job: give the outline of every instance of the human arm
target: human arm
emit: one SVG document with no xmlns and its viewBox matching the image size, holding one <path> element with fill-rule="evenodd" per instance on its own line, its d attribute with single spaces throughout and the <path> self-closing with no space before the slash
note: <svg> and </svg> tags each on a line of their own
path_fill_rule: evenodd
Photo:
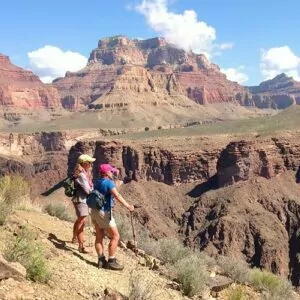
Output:
<svg viewBox="0 0 300 300">
<path fill-rule="evenodd" d="M 80 186 L 87 195 L 88 195 L 92 192 L 93 188 L 90 185 L 87 177 L 84 173 L 80 173 L 78 177 L 75 180 Z"/>
<path fill-rule="evenodd" d="M 130 211 L 134 211 L 134 206 L 127 203 L 127 202 L 117 190 L 115 187 L 111 189 L 110 188 L 110 193 L 113 195 L 116 200 L 117 200 L 125 207 Z"/>
</svg>

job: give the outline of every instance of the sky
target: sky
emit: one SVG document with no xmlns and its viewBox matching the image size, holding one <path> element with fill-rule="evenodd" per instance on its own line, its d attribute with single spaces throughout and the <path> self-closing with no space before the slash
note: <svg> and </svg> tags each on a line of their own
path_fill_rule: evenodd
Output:
<svg viewBox="0 0 300 300">
<path fill-rule="evenodd" d="M 0 9 L 0 53 L 10 56 L 12 63 L 33 71 L 45 82 L 50 82 L 57 77 L 64 76 L 66 71 L 77 71 L 86 65 L 90 52 L 97 47 L 98 40 L 104 37 L 119 35 L 143 39 L 159 36 L 163 37 L 183 49 L 205 54 L 211 62 L 216 63 L 227 78 L 245 85 L 257 85 L 261 82 L 284 72 L 300 81 L 300 44 L 298 40 L 300 0 L 129 0 L 58 0 L 45 1 L 35 0 L 16 0 L 14 1 L 2 1 Z"/>
</svg>

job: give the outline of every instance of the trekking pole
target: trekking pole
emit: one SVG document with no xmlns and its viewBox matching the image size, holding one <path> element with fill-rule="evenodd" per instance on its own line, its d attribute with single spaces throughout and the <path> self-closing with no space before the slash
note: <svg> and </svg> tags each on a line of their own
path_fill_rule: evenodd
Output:
<svg viewBox="0 0 300 300">
<path fill-rule="evenodd" d="M 131 211 L 130 214 L 131 221 L 133 236 L 134 246 L 137 247 L 136 237 L 135 226 L 134 228 L 133 214 Z"/>
<path fill-rule="evenodd" d="M 91 222 L 91 218 L 90 213 L 88 216 L 89 230 L 88 229 L 89 233 L 88 232 L 89 240 L 89 247 L 93 246 L 92 245 L 91 239 L 92 231 Z"/>
</svg>

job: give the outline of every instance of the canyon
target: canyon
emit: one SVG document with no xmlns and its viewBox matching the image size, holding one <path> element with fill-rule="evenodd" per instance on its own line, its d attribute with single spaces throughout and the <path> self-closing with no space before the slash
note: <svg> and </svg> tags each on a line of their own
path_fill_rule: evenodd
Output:
<svg viewBox="0 0 300 300">
<path fill-rule="evenodd" d="M 261 267 L 290 278 L 295 285 L 299 285 L 299 277 L 300 267 L 297 259 L 299 252 L 297 245 L 299 242 L 298 229 L 300 214 L 299 179 L 300 147 L 297 142 L 300 133 L 296 131 L 289 131 L 262 138 L 251 134 L 240 136 L 217 135 L 213 136 L 176 137 L 135 140 L 127 140 L 125 135 L 120 140 L 95 134 L 92 139 L 86 132 L 78 140 L 78 135 L 67 132 L 24 134 L 1 134 L 1 174 L 21 174 L 32 184 L 32 196 L 40 201 L 48 201 L 41 194 L 48 195 L 53 192 L 57 199 L 64 199 L 59 183 L 72 172 L 76 159 L 81 152 L 93 155 L 96 159 L 95 166 L 106 161 L 119 168 L 122 176 L 129 183 L 124 185 L 121 190 L 125 197 L 141 207 L 137 212 L 138 221 L 144 225 L 155 238 L 166 236 L 177 236 L 192 248 L 203 250 L 213 256 L 224 255 L 239 257 L 245 260 L 254 267 Z M 95 167 L 94 176 L 98 173 Z"/>
<path fill-rule="evenodd" d="M 299 83 L 283 74 L 263 83 L 256 87 L 244 87 L 227 79 L 218 66 L 209 61 L 204 55 L 196 54 L 177 48 L 162 38 L 155 38 L 144 40 L 132 40 L 123 35 L 98 40 L 98 47 L 92 50 L 86 67 L 76 72 L 67 72 L 65 77 L 55 79 L 52 84 L 43 84 L 36 75 L 11 63 L 7 56 L 0 54 L 0 127 L 19 130 L 30 123 L 28 131 L 34 131 L 34 126 L 40 125 L 41 130 L 56 130 L 55 121 L 65 124 L 70 130 L 77 119 L 87 114 L 86 127 L 93 128 L 127 128 L 149 126 L 152 122 L 156 127 L 169 125 L 176 126 L 194 122 L 202 122 L 254 117 L 263 114 L 268 115 L 292 105 L 299 104 Z M 76 125 L 76 129 L 80 129 L 80 125 Z"/>
</svg>

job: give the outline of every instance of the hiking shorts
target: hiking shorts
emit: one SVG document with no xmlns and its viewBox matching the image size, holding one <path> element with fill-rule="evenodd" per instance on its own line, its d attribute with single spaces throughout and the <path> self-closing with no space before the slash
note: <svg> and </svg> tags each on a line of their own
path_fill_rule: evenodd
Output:
<svg viewBox="0 0 300 300">
<path fill-rule="evenodd" d="M 110 212 L 105 212 L 94 209 L 91 209 L 91 219 L 94 225 L 97 225 L 99 228 L 104 229 L 115 227 L 116 227 L 116 223 L 115 220 L 111 214 L 111 219 L 110 216 Z"/>
<path fill-rule="evenodd" d="M 86 203 L 82 202 L 76 202 L 78 203 L 73 203 L 74 205 L 75 210 L 77 218 L 78 217 L 85 217 L 89 215 L 89 209 Z"/>
</svg>

